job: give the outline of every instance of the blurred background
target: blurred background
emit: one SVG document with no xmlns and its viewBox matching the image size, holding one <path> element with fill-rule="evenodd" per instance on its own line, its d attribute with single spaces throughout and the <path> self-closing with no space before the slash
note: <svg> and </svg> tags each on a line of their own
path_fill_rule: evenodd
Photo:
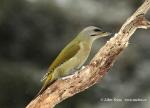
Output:
<svg viewBox="0 0 150 108">
<path fill-rule="evenodd" d="M 0 0 L 0 108 L 23 108 L 33 99 L 42 86 L 40 80 L 47 71 L 48 67 L 64 46 L 71 40 L 84 28 L 91 25 L 100 27 L 109 32 L 117 32 L 126 20 L 141 4 L 145 0 L 74 0 Z M 148 108 L 150 105 L 150 35 L 150 30 L 146 30 L 138 29 L 130 41 L 128 48 L 121 54 L 111 69 L 103 79 L 91 88 L 68 99 L 56 106 L 56 108 L 127 108 Z M 91 59 L 98 50 L 109 38 L 96 40 L 90 57 Z M 141 101 L 133 102 L 133 99 L 141 99 Z M 150 11 L 146 16 L 150 19 Z M 124 99 L 129 99 L 132 101 L 124 101 Z M 119 102 L 114 99 L 123 100 Z"/>
</svg>

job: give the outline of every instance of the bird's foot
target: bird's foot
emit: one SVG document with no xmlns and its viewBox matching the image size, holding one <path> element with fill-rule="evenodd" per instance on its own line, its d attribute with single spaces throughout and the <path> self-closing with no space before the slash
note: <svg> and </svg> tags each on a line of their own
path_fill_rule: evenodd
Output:
<svg viewBox="0 0 150 108">
<path fill-rule="evenodd" d="M 73 78 L 73 76 L 77 76 L 79 72 L 79 71 L 74 72 L 76 73 L 70 74 L 67 76 L 61 78 L 59 78 L 63 80 Z"/>
<path fill-rule="evenodd" d="M 82 65 L 81 70 L 85 68 L 85 66 L 83 66 Z"/>
<path fill-rule="evenodd" d="M 59 79 L 65 80 L 70 78 L 74 78 L 72 77 L 78 75 L 80 71 L 78 70 L 80 69 L 74 69 L 77 71 L 71 71 L 69 75 L 61 78 Z M 83 66 L 82 65 L 81 70 L 85 68 L 85 66 Z"/>
<path fill-rule="evenodd" d="M 74 74 L 71 75 L 70 75 L 60 78 L 60 79 L 64 80 L 68 79 L 73 78 Z"/>
</svg>

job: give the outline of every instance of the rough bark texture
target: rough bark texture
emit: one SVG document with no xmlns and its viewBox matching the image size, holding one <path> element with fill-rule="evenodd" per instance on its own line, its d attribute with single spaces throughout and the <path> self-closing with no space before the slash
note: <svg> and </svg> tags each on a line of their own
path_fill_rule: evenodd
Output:
<svg viewBox="0 0 150 108">
<path fill-rule="evenodd" d="M 98 81 L 102 79 L 103 76 L 104 78 L 105 73 L 110 69 L 113 64 L 115 60 L 122 51 L 128 46 L 128 42 L 130 38 L 137 28 L 141 28 L 148 29 L 146 28 L 150 27 L 150 22 L 147 20 L 146 20 L 144 16 L 149 9 L 150 7 L 150 0 L 145 0 L 145 1 L 137 10 L 123 25 L 118 33 L 116 33 L 114 37 L 113 37 L 102 47 L 91 61 L 89 65 L 88 65 L 83 69 L 79 71 L 81 72 L 76 72 L 71 78 L 63 79 L 58 80 L 47 88 L 41 95 L 37 97 L 28 104 L 26 108 L 53 108 L 54 106 L 67 98 L 68 98 L 88 88 L 93 85 Z"/>
</svg>

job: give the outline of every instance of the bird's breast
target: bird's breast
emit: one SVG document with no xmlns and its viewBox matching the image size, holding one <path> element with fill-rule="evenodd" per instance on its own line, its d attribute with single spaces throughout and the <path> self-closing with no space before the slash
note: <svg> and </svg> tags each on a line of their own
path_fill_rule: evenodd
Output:
<svg viewBox="0 0 150 108">
<path fill-rule="evenodd" d="M 91 46 L 87 43 L 80 43 L 80 48 L 78 52 L 71 58 L 67 61 L 63 63 L 63 64 L 58 67 L 59 68 L 61 68 L 64 72 L 64 73 L 68 74 L 68 72 L 69 72 L 73 69 L 79 68 L 84 64 L 87 59 L 89 55 L 91 50 Z"/>
<path fill-rule="evenodd" d="M 84 63 L 87 59 L 90 53 L 91 49 L 91 45 L 87 43 L 80 43 L 80 48 L 79 52 L 75 55 L 77 60 L 79 64 L 79 67 L 84 64 Z"/>
</svg>

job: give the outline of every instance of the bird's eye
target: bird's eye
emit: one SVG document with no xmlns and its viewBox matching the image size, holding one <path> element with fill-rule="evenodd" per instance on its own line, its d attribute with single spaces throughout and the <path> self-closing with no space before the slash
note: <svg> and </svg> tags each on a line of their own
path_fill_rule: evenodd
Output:
<svg viewBox="0 0 150 108">
<path fill-rule="evenodd" d="M 93 30 L 96 32 L 100 32 L 102 30 L 97 28 Z"/>
</svg>

